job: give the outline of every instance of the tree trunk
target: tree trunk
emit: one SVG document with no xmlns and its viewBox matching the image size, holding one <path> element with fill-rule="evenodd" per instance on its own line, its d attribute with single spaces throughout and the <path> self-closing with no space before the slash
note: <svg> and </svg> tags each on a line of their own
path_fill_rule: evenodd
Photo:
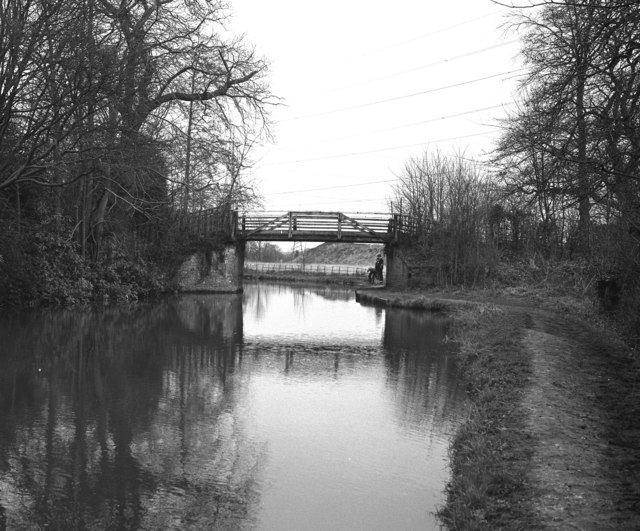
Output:
<svg viewBox="0 0 640 531">
<path fill-rule="evenodd" d="M 589 174 L 589 167 L 587 159 L 587 135 L 586 116 L 584 105 L 585 81 L 585 71 L 586 65 L 579 65 L 578 80 L 576 91 L 576 102 L 578 162 L 578 212 L 579 216 L 578 229 L 578 251 L 586 257 L 589 257 L 590 251 L 590 196 L 589 185 L 590 181 Z"/>
<path fill-rule="evenodd" d="M 105 181 L 103 193 L 93 213 L 91 230 L 93 237 L 94 244 L 92 256 L 95 260 L 98 257 L 101 249 L 104 230 L 105 217 L 110 194 L 111 194 L 108 182 Z"/>
</svg>

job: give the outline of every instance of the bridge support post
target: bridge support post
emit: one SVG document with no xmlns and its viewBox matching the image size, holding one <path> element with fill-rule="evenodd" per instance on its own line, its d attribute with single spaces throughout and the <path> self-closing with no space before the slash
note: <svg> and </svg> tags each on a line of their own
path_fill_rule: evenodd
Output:
<svg viewBox="0 0 640 531">
<path fill-rule="evenodd" d="M 385 245 L 386 266 L 387 270 L 386 275 L 386 287 L 396 289 L 403 289 L 409 286 L 410 271 L 405 262 L 400 255 L 398 245 L 394 244 Z"/>
<path fill-rule="evenodd" d="M 240 293 L 243 289 L 243 275 L 245 251 L 245 243 L 241 241 L 225 244 L 223 248 L 216 250 L 199 251 L 188 257 L 180 267 L 174 279 L 177 290 L 183 292 L 218 293 Z"/>
</svg>

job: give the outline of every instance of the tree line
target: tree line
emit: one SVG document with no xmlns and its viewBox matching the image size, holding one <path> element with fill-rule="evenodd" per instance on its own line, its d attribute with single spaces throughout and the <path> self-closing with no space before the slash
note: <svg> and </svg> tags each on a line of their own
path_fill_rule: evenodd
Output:
<svg viewBox="0 0 640 531">
<path fill-rule="evenodd" d="M 243 178 L 252 145 L 269 133 L 268 107 L 273 101 L 266 82 L 269 64 L 226 28 L 230 13 L 223 0 L 0 0 L 0 286 L 5 298 L 26 298 L 35 302 L 67 298 L 72 291 L 92 291 L 98 282 L 108 282 L 100 268 L 113 263 L 118 256 L 130 263 L 146 257 L 149 246 L 157 248 L 168 227 L 181 213 L 224 204 L 247 204 L 255 200 L 254 190 Z M 51 280 L 72 277 L 86 279 L 85 286 L 60 286 L 51 292 Z"/>
<path fill-rule="evenodd" d="M 640 3 L 620 0 L 559 0 L 514 4 L 508 26 L 522 37 L 521 53 L 529 74 L 520 84 L 516 109 L 501 122 L 502 132 L 489 165 L 479 165 L 459 154 L 451 156 L 430 152 L 408 162 L 399 174 L 393 200 L 394 209 L 418 218 L 424 228 L 423 248 L 440 281 L 456 284 L 484 281 L 507 255 L 535 265 L 561 263 L 579 272 L 585 289 L 595 287 L 615 302 L 619 298 L 621 314 L 640 325 L 640 9 Z"/>
</svg>

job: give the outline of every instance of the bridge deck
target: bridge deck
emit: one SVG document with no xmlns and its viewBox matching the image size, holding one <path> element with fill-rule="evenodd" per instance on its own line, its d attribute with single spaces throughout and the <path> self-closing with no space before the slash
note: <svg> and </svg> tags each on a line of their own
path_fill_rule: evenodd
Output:
<svg viewBox="0 0 640 531">
<path fill-rule="evenodd" d="M 202 235 L 225 233 L 234 239 L 249 241 L 300 241 L 327 242 L 336 241 L 350 243 L 386 243 L 396 240 L 400 234 L 413 234 L 414 228 L 407 218 L 396 214 L 324 212 L 312 211 L 268 212 L 231 212 L 220 209 L 212 209 L 190 214 L 186 220 L 189 231 Z"/>
<path fill-rule="evenodd" d="M 337 212 L 291 211 L 283 214 L 255 213 L 245 213 L 239 214 L 236 226 L 235 236 L 240 239 L 259 241 L 304 241 L 323 242 L 332 241 L 366 243 L 377 243 L 391 241 L 397 237 L 396 220 L 391 214 L 348 214 Z"/>
</svg>

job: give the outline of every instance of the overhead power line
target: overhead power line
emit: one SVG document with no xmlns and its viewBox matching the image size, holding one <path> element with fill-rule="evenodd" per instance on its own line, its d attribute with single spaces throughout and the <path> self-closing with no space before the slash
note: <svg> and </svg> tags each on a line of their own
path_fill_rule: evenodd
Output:
<svg viewBox="0 0 640 531">
<path fill-rule="evenodd" d="M 448 141 L 453 141 L 461 139 L 491 134 L 495 134 L 493 130 L 486 132 L 482 132 L 436 140 L 426 141 L 418 143 L 370 150 L 338 154 L 304 159 L 267 163 L 262 164 L 262 166 L 268 166 L 288 164 L 293 164 L 305 162 L 309 162 L 354 156 L 390 151 L 407 148 L 422 146 Z"/>
<path fill-rule="evenodd" d="M 328 115 L 372 106 L 391 102 L 410 98 L 426 94 L 440 91 L 471 84 L 507 75 L 526 71 L 525 68 L 513 70 L 460 82 L 413 93 L 403 95 L 365 103 L 321 112 L 292 118 L 278 121 L 279 123 Z"/>
<path fill-rule="evenodd" d="M 395 43 L 360 54 L 345 58 L 338 62 L 342 63 L 359 59 L 385 51 L 389 49 L 398 47 L 413 43 L 417 41 L 438 35 L 446 32 L 496 15 L 501 12 L 497 11 L 496 12 L 488 13 L 487 14 L 460 22 L 453 25 L 438 29 L 422 35 L 414 37 L 413 38 Z"/>
<path fill-rule="evenodd" d="M 299 190 L 287 191 L 275 192 L 262 195 L 268 196 L 290 194 L 312 192 L 339 189 L 345 188 L 367 186 L 373 184 L 380 184 L 384 183 L 395 182 L 397 179 L 386 179 L 354 184 L 333 186 L 316 188 Z"/>
<path fill-rule="evenodd" d="M 344 140 L 366 136 L 413 127 L 426 124 L 464 116 L 471 114 L 512 106 L 515 102 L 509 102 L 480 108 L 472 109 L 453 114 L 430 118 L 425 120 L 390 127 L 376 130 L 368 131 L 361 133 L 357 133 L 340 137 L 334 137 L 323 140 L 324 139 L 317 140 L 311 143 L 296 144 L 282 147 L 281 149 L 287 149 L 304 147 L 310 145 L 316 145 L 321 143 L 336 142 Z M 492 124 L 483 124 L 480 125 L 491 127 L 496 127 Z"/>
<path fill-rule="evenodd" d="M 409 39 L 393 43 L 361 53 L 341 58 L 333 63 L 338 65 L 345 64 L 367 57 L 381 53 L 391 49 L 400 47 L 444 33 L 487 18 L 493 17 L 500 14 L 500 10 L 495 12 L 489 13 L 451 25 L 432 31 L 428 33 L 416 36 Z M 311 72 L 316 70 L 313 67 L 302 68 L 302 72 Z"/>
<path fill-rule="evenodd" d="M 507 41 L 483 48 L 473 50 L 448 58 L 443 59 L 408 69 L 369 79 L 319 92 L 308 97 L 315 97 L 320 94 L 330 93 L 369 84 L 388 79 L 408 74 L 414 72 L 430 68 L 444 64 L 448 64 L 464 58 L 470 57 L 479 54 L 516 43 L 521 41 L 518 39 Z"/>
<path fill-rule="evenodd" d="M 356 204 L 357 203 L 368 203 L 372 204 L 377 203 L 386 203 L 386 197 L 373 197 L 375 198 L 355 199 L 340 199 L 316 201 L 299 201 L 295 203 L 296 209 L 307 210 L 312 210 L 318 206 L 329 205 L 334 205 L 342 203 Z M 272 207 L 268 210 L 276 210 L 287 211 L 292 210 L 292 204 L 288 203 L 278 207 L 279 206 Z"/>
<path fill-rule="evenodd" d="M 323 191 L 328 191 L 346 188 L 368 186 L 374 184 L 382 184 L 398 182 L 398 178 L 394 177 L 393 179 L 383 179 L 345 185 L 338 185 L 315 188 L 282 191 L 263 194 L 262 195 L 266 197 L 270 197 L 276 195 L 282 195 Z M 473 158 L 465 157 L 461 155 L 456 155 L 450 156 L 444 155 L 445 158 L 453 160 L 462 160 L 474 164 L 485 165 L 485 162 Z M 448 175 L 448 171 L 444 171 L 440 172 L 431 172 L 430 175 L 439 176 Z M 352 199 L 344 199 L 344 201 L 352 201 Z"/>
</svg>

